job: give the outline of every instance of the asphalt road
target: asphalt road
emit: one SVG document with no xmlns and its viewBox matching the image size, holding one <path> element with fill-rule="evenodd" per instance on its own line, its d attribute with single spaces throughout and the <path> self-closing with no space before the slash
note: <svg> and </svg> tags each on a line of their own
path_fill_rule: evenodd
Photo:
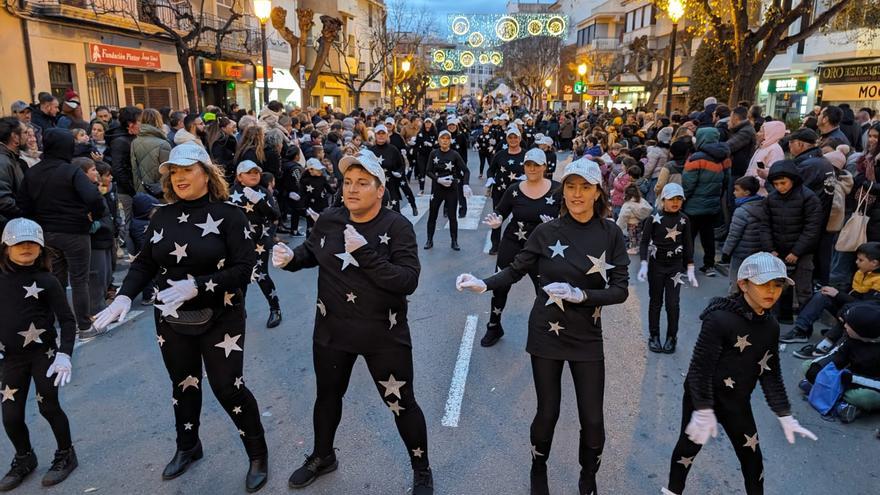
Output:
<svg viewBox="0 0 880 495">
<path fill-rule="evenodd" d="M 503 321 L 507 334 L 494 348 L 482 349 L 478 343 L 488 318 L 489 296 L 455 292 L 454 277 L 464 271 L 486 276 L 494 271 L 494 258 L 484 253 L 487 227 L 470 222 L 477 229 L 460 232 L 461 253 L 449 250 L 447 233 L 438 229 L 433 251 L 421 251 L 422 275 L 410 307 L 418 399 L 426 417 L 437 494 L 528 494 L 529 443 L 528 432 L 535 405 L 528 355 L 524 352 L 527 316 L 534 294 L 527 280 L 513 287 Z M 31 390 L 27 417 L 41 468 L 16 493 L 179 494 L 242 494 L 247 461 L 234 426 L 206 389 L 200 430 L 206 456 L 179 479 L 163 483 L 159 474 L 175 451 L 170 381 L 162 364 L 149 310 L 99 338 L 76 348 L 73 381 L 63 390 L 62 403 L 70 419 L 80 466 L 64 484 L 47 490 L 38 485 L 55 448 L 49 427 L 39 415 Z M 606 358 L 605 416 L 607 440 L 598 481 L 603 494 L 655 494 L 665 483 L 670 455 L 679 431 L 683 377 L 699 327 L 698 315 L 711 297 L 725 293 L 726 279 L 700 277 L 700 289 L 683 288 L 679 351 L 672 356 L 648 354 L 646 347 L 647 286 L 634 281 L 639 262 L 632 256 L 630 299 L 603 311 Z M 315 393 L 310 350 L 317 272 L 273 273 L 285 312 L 282 327 L 266 330 L 267 306 L 256 288 L 250 291 L 245 377 L 261 408 L 270 451 L 270 481 L 261 493 L 288 493 L 287 478 L 312 448 L 311 413 Z M 781 363 L 796 417 L 820 438 L 789 446 L 759 390 L 753 396 L 766 468 L 766 494 L 782 493 L 867 495 L 880 493 L 880 468 L 875 461 L 880 443 L 872 434 L 880 421 L 872 417 L 847 425 L 823 421 L 801 397 L 796 388 L 801 361 L 792 357 L 788 349 Z M 351 383 L 337 440 L 340 469 L 301 491 L 312 495 L 408 494 L 412 472 L 389 411 L 380 399 L 362 361 L 358 362 Z M 692 468 L 687 494 L 744 494 L 735 454 L 723 433 L 705 447 Z M 570 378 L 565 374 L 563 406 L 549 463 L 552 493 L 576 494 L 578 425 Z M 458 416 L 446 410 L 451 387 L 462 394 Z M 0 441 L 0 460 L 12 460 L 11 444 Z M 423 243 L 426 220 L 420 216 L 414 226 Z M 475 333 L 471 356 L 466 360 L 467 336 Z"/>
</svg>

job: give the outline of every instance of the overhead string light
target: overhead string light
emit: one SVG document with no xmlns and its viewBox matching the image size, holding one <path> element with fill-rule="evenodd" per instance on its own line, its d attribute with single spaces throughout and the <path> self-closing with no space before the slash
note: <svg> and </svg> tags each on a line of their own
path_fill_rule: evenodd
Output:
<svg viewBox="0 0 880 495">
<path fill-rule="evenodd" d="M 451 33 L 448 39 L 452 42 L 474 48 L 490 48 L 519 39 L 539 36 L 563 38 L 568 35 L 569 20 L 568 16 L 557 14 L 517 13 L 515 14 L 449 14 L 448 19 Z"/>
</svg>

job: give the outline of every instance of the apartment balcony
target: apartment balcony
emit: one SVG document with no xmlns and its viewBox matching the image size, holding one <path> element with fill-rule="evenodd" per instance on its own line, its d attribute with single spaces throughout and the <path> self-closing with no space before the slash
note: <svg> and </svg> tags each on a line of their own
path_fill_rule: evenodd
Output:
<svg viewBox="0 0 880 495">
<path fill-rule="evenodd" d="M 180 14 L 184 12 L 191 12 L 192 6 L 187 1 L 164 0 L 23 0 L 20 7 L 24 14 L 55 19 L 65 22 L 81 24 L 85 23 L 131 31 L 147 36 L 161 35 L 167 27 L 183 34 L 192 31 L 192 23 Z M 261 50 L 259 24 L 253 15 L 246 15 L 231 24 L 226 34 L 219 41 L 221 52 L 224 56 L 250 56 L 259 54 Z M 191 42 L 191 47 L 210 52 L 215 52 L 218 42 L 216 33 L 210 30 L 201 32 L 199 38 Z M 207 28 L 220 29 L 226 25 L 227 20 L 211 14 L 200 14 L 196 12 L 192 14 Z"/>
<path fill-rule="evenodd" d="M 611 52 L 619 50 L 622 46 L 618 38 L 594 38 L 587 46 L 590 51 L 599 52 Z"/>
<path fill-rule="evenodd" d="M 880 57 L 880 29 L 875 28 L 862 27 L 845 31 L 836 31 L 825 34 L 818 33 L 806 39 L 804 53 L 800 59 L 805 62 L 818 62 L 839 61 L 848 59 L 871 58 Z"/>
</svg>

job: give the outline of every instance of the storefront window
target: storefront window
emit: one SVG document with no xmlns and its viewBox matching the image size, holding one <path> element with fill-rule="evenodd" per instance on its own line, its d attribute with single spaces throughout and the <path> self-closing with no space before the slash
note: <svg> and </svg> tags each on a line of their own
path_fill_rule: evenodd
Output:
<svg viewBox="0 0 880 495">
<path fill-rule="evenodd" d="M 59 101 L 63 101 L 65 92 L 69 89 L 73 89 L 74 86 L 73 81 L 74 66 L 70 64 L 53 62 L 49 62 L 49 71 L 51 92 Z"/>
<path fill-rule="evenodd" d="M 113 68 L 97 66 L 87 66 L 86 71 L 89 100 L 91 106 L 90 111 L 94 111 L 97 106 L 105 106 L 118 110 L 119 102 L 115 72 Z"/>
</svg>

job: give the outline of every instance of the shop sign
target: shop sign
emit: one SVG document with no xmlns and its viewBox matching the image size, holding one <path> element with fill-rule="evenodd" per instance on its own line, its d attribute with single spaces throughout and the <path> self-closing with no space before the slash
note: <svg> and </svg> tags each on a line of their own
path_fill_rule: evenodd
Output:
<svg viewBox="0 0 880 495">
<path fill-rule="evenodd" d="M 824 85 L 822 88 L 822 101 L 849 101 L 872 100 L 880 100 L 880 83 L 871 83 L 857 84 L 838 84 Z"/>
<path fill-rule="evenodd" d="M 880 81 L 880 62 L 841 66 L 824 66 L 819 68 L 819 83 L 865 82 L 869 82 Z"/>
<path fill-rule="evenodd" d="M 646 89 L 642 86 L 621 86 L 618 90 L 619 93 L 644 93 Z"/>
<path fill-rule="evenodd" d="M 581 81 L 577 81 L 574 85 L 574 93 L 577 94 L 583 94 L 586 88 L 585 84 Z"/>
<path fill-rule="evenodd" d="M 568 84 L 565 84 L 563 87 L 563 93 L 566 94 L 572 94 L 573 90 L 573 86 Z"/>
<path fill-rule="evenodd" d="M 787 93 L 804 92 L 806 89 L 806 80 L 804 79 L 788 78 L 790 79 L 773 79 L 769 81 L 767 93 Z"/>
<path fill-rule="evenodd" d="M 563 97 L 563 101 L 572 101 L 573 99 L 573 95 L 571 94 L 564 94 Z"/>
<path fill-rule="evenodd" d="M 126 67 L 146 69 L 160 69 L 161 65 L 159 52 L 95 43 L 88 43 L 89 59 L 91 63 L 112 65 Z"/>
<path fill-rule="evenodd" d="M 586 91 L 586 94 L 592 96 L 608 96 L 610 95 L 610 91 L 606 89 L 591 89 Z"/>
<path fill-rule="evenodd" d="M 208 60 L 202 59 L 202 75 L 205 79 L 222 80 L 233 80 L 243 82 L 253 82 L 255 79 L 255 70 L 253 65 L 231 62 Z"/>
</svg>

